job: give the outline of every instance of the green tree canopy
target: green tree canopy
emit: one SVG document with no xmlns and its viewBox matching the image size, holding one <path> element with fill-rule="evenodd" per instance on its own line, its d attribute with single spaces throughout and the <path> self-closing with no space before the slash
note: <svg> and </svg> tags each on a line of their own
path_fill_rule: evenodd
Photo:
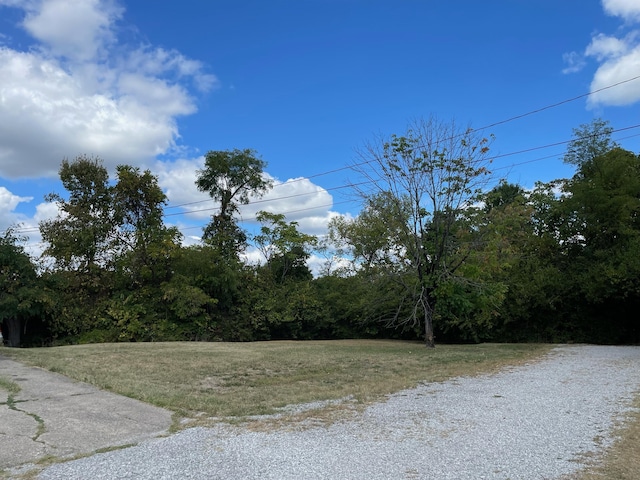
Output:
<svg viewBox="0 0 640 480">
<path fill-rule="evenodd" d="M 112 209 L 113 198 L 107 171 L 99 158 L 80 156 L 73 161 L 63 160 L 59 172 L 62 183 L 68 193 L 68 200 L 55 193 L 47 195 L 45 200 L 58 203 L 59 213 L 56 219 L 40 222 L 40 230 L 44 241 L 47 245 L 43 253 L 53 258 L 59 266 L 66 269 L 88 271 L 104 265 L 110 260 L 116 232 Z"/>
<path fill-rule="evenodd" d="M 278 281 L 283 282 L 286 278 L 291 277 L 299 279 L 310 278 L 311 274 L 306 264 L 312 249 L 317 243 L 317 237 L 299 232 L 297 222 L 285 222 L 285 215 L 261 211 L 256 216 L 257 220 L 262 223 L 261 232 L 253 238 L 255 242 L 265 259 L 274 276 Z"/>
<path fill-rule="evenodd" d="M 137 168 L 121 164 L 117 169 L 117 182 L 113 188 L 113 203 L 115 223 L 118 227 L 118 236 L 119 266 L 126 272 L 133 284 L 139 285 L 146 282 L 157 283 L 168 280 L 171 274 L 170 260 L 172 252 L 177 248 L 181 235 L 175 227 L 169 228 L 163 224 L 163 208 L 168 199 L 158 184 L 157 179 L 149 170 L 142 172 Z"/>
<path fill-rule="evenodd" d="M 249 149 L 241 150 L 236 149 L 228 151 L 211 151 L 206 154 L 204 168 L 198 171 L 196 183 L 198 190 L 209 193 L 212 198 L 219 203 L 219 212 L 212 216 L 212 220 L 205 228 L 203 236 L 204 240 L 219 248 L 226 256 L 236 257 L 246 244 L 246 235 L 238 225 L 234 215 L 238 213 L 240 205 L 247 204 L 252 196 L 259 197 L 268 191 L 272 183 L 263 173 L 267 163 L 258 157 L 255 151 Z"/>
<path fill-rule="evenodd" d="M 388 264 L 391 257 L 395 257 L 395 271 L 386 269 L 403 283 L 403 295 L 398 303 L 407 308 L 397 308 L 396 321 L 408 324 L 423 324 L 427 346 L 434 346 L 433 322 L 436 306 L 436 290 L 443 279 L 451 280 L 464 260 L 468 247 L 474 244 L 468 237 L 463 245 L 457 240 L 461 225 L 487 182 L 490 160 L 488 155 L 490 139 L 469 128 L 463 130 L 453 122 L 443 122 L 433 118 L 414 122 L 403 136 L 393 135 L 389 138 L 368 145 L 361 154 L 363 160 L 354 167 L 372 186 L 372 190 L 363 193 L 370 205 L 374 206 L 381 221 L 371 222 L 376 229 L 388 225 L 380 237 L 390 245 L 379 245 L 387 254 L 378 257 Z M 387 222 L 383 219 L 393 217 L 407 220 Z M 398 272 L 397 266 L 403 266 L 402 272 Z"/>
<path fill-rule="evenodd" d="M 29 320 L 43 315 L 49 300 L 37 274 L 35 266 L 21 244 L 22 239 L 17 236 L 14 228 L 9 228 L 0 238 L 0 324 L 6 326 L 3 330 L 9 346 L 16 347 L 20 346 L 22 336 Z"/>
<path fill-rule="evenodd" d="M 599 118 L 594 120 L 589 124 L 583 124 L 578 127 L 573 129 L 573 139 L 569 142 L 566 153 L 563 158 L 564 162 L 579 167 L 589 163 L 599 156 L 604 154 L 618 146 L 616 142 L 612 141 L 611 136 L 613 130 L 608 121 Z"/>
</svg>

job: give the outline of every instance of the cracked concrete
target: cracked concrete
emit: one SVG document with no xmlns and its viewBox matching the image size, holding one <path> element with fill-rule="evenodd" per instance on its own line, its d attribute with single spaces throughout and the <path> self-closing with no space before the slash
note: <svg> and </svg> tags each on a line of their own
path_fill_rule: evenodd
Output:
<svg viewBox="0 0 640 480">
<path fill-rule="evenodd" d="M 103 391 L 60 375 L 24 365 L 0 356 L 0 376 L 18 385 L 21 391 L 13 393 L 0 388 L 0 470 L 34 462 L 45 456 L 63 457 L 90 453 L 99 449 L 129 444 L 166 433 L 172 422 L 172 412 L 125 397 Z"/>
</svg>

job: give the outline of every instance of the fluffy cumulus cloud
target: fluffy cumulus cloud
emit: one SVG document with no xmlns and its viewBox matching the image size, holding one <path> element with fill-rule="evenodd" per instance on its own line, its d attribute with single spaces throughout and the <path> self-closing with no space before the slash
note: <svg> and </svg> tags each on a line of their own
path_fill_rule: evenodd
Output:
<svg viewBox="0 0 640 480">
<path fill-rule="evenodd" d="M 15 212 L 15 210 L 19 203 L 32 201 L 32 197 L 21 197 L 14 194 L 3 186 L 0 186 L 0 232 L 5 230 L 10 226 L 26 221 L 25 217 Z"/>
<path fill-rule="evenodd" d="M 26 12 L 23 26 L 32 36 L 46 45 L 52 54 L 82 61 L 89 61 L 96 58 L 109 44 L 115 42 L 111 27 L 121 16 L 124 10 L 112 2 L 97 0 L 43 0 L 21 2 Z M 73 35 L 68 34 L 73 31 Z"/>
<path fill-rule="evenodd" d="M 640 3 L 636 0 L 603 0 L 603 5 L 604 9 L 607 14 L 620 17 L 626 21 L 632 22 L 633 20 L 640 22 Z"/>
<path fill-rule="evenodd" d="M 103 157 L 108 168 L 120 163 L 142 164 L 174 148 L 178 137 L 177 118 L 196 112 L 195 100 L 189 88 L 205 92 L 216 85 L 215 77 L 206 73 L 201 63 L 187 58 L 178 52 L 144 45 L 129 46 L 118 43 L 116 24 L 124 11 L 114 0 L 0 0 L 0 11 L 5 8 L 19 8 L 23 13 L 22 27 L 35 42 L 27 49 L 15 49 L 6 39 L 0 46 L 0 177 L 9 178 L 55 176 L 61 160 L 83 153 Z"/>
<path fill-rule="evenodd" d="M 616 35 L 609 35 L 602 33 L 595 33 L 583 54 L 572 52 L 564 55 L 566 67 L 563 73 L 572 73 L 580 70 L 587 64 L 585 60 L 594 59 L 598 65 L 590 86 L 592 94 L 588 100 L 588 107 L 607 106 L 624 106 L 640 101 L 640 79 L 629 80 L 640 75 L 640 2 L 636 0 L 603 0 L 602 5 L 606 14 L 618 17 L 622 20 L 623 24 Z M 620 83 L 614 88 L 604 88 Z"/>
<path fill-rule="evenodd" d="M 273 183 L 273 188 L 262 197 L 250 199 L 250 204 L 240 207 L 240 218 L 247 225 L 255 224 L 255 216 L 260 210 L 285 214 L 287 221 L 297 221 L 300 230 L 308 234 L 319 235 L 325 233 L 328 221 L 338 214 L 331 210 L 333 203 L 333 198 L 329 192 L 306 178 L 296 178 L 282 181 L 265 174 Z M 193 224 L 203 226 L 217 210 L 217 204 L 205 193 L 198 191 L 195 185 L 198 170 L 204 166 L 204 157 L 194 159 L 183 159 L 172 162 L 159 162 L 152 168 L 158 177 L 160 185 L 167 195 L 170 203 L 165 211 L 167 221 L 182 227 L 185 236 L 192 236 L 200 232 L 193 229 Z"/>
<path fill-rule="evenodd" d="M 29 241 L 25 245 L 26 251 L 34 257 L 39 257 L 42 252 L 43 247 L 39 230 L 39 222 L 55 218 L 59 212 L 57 204 L 45 202 L 38 204 L 35 208 L 33 215 L 27 215 L 16 210 L 20 203 L 28 203 L 32 201 L 34 197 L 22 197 L 14 194 L 4 186 L 0 186 L 0 232 L 5 232 L 8 228 L 12 227 L 17 235 L 26 237 Z"/>
<path fill-rule="evenodd" d="M 273 187 L 264 197 L 252 199 L 249 205 L 243 206 L 241 210 L 242 217 L 252 221 L 260 210 L 278 214 L 285 214 L 287 221 L 296 221 L 302 226 L 302 222 L 306 223 L 304 230 L 311 234 L 312 226 L 311 219 L 319 217 L 326 218 L 333 204 L 333 198 L 325 189 L 304 178 L 296 178 L 283 181 L 273 179 Z"/>
</svg>

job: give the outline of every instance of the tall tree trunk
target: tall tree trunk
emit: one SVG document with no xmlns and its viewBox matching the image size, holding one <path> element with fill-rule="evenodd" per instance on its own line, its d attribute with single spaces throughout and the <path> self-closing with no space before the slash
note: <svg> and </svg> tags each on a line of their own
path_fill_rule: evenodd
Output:
<svg viewBox="0 0 640 480">
<path fill-rule="evenodd" d="M 3 334 L 7 340 L 7 345 L 10 347 L 20 347 L 21 339 L 21 324 L 20 319 L 16 317 L 13 317 L 5 320 L 5 324 L 8 331 L 3 330 Z"/>
<path fill-rule="evenodd" d="M 433 330 L 433 326 L 432 319 L 430 315 L 425 315 L 425 346 L 428 348 L 435 348 L 435 339 Z"/>
<path fill-rule="evenodd" d="M 433 328 L 433 307 L 432 309 L 433 301 L 429 289 L 423 288 L 421 296 L 421 302 L 423 306 L 424 314 L 425 336 L 425 346 L 428 348 L 435 348 L 435 340 Z"/>
</svg>

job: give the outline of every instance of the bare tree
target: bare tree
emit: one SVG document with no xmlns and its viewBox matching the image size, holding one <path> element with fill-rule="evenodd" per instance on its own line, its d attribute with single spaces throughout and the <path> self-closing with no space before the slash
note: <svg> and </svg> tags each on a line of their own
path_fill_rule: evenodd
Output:
<svg viewBox="0 0 640 480">
<path fill-rule="evenodd" d="M 433 321 L 436 309 L 436 289 L 441 282 L 449 280 L 466 259 L 473 244 L 469 235 L 473 230 L 464 226 L 480 193 L 489 181 L 489 138 L 470 128 L 462 129 L 454 121 L 444 122 L 433 117 L 412 122 L 404 135 L 379 138 L 365 146 L 359 153 L 359 160 L 352 168 L 367 180 L 370 189 L 361 192 L 367 204 L 362 217 L 370 217 L 365 221 L 357 218 L 345 231 L 358 257 L 358 251 L 369 269 L 373 265 L 386 274 L 394 276 L 402 285 L 403 296 L 397 300 L 397 308 L 393 316 L 393 323 L 414 326 L 423 324 L 426 346 L 434 347 Z M 371 228 L 375 228 L 377 241 L 371 246 Z M 369 241 L 369 251 L 360 248 Z"/>
</svg>

